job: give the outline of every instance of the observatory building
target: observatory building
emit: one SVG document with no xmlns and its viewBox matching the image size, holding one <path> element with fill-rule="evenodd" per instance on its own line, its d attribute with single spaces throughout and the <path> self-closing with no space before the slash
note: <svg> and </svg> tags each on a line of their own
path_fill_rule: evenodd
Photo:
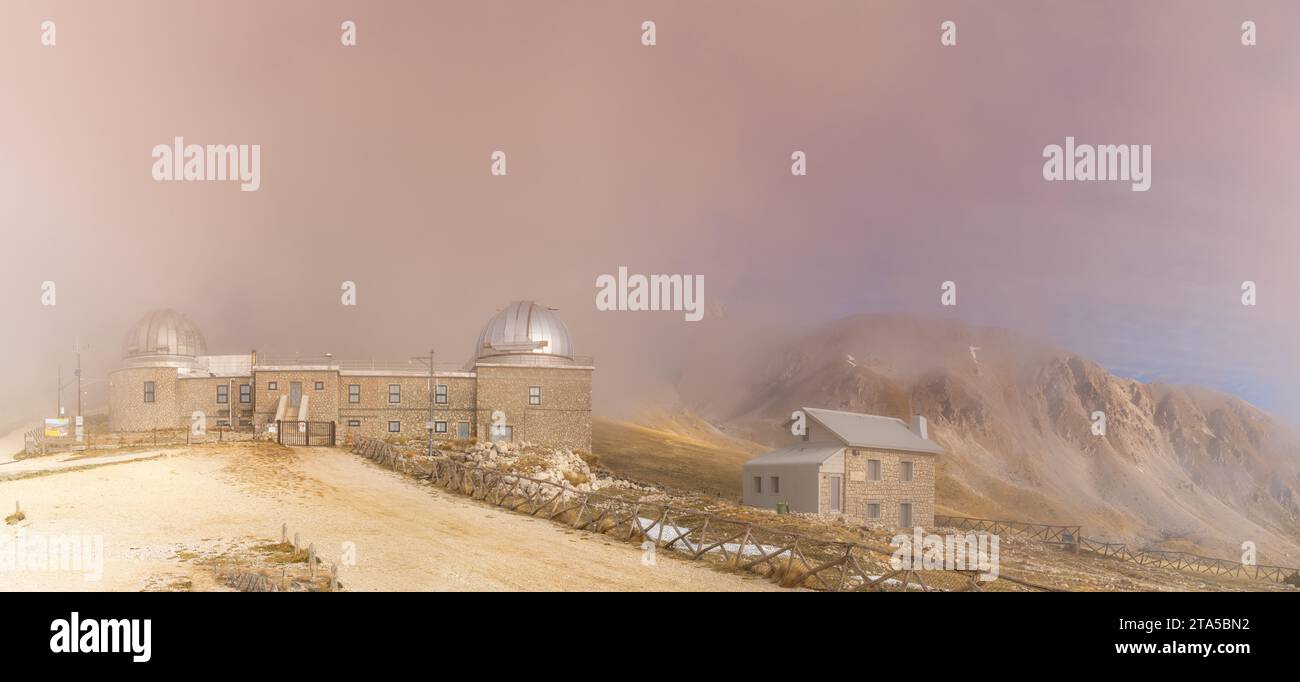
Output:
<svg viewBox="0 0 1300 682">
<path fill-rule="evenodd" d="M 339 436 L 424 438 L 430 425 L 436 438 L 520 441 L 589 452 L 591 448 L 591 386 L 594 364 L 590 358 L 574 355 L 570 332 L 555 311 L 530 301 L 515 301 L 495 314 L 483 327 L 470 359 L 463 365 L 435 367 L 431 380 L 428 364 L 416 362 L 339 361 L 331 356 L 279 358 L 259 356 L 256 351 L 237 355 L 208 355 L 202 331 L 186 316 L 173 310 L 158 310 L 145 315 L 125 336 L 122 368 L 110 373 L 109 402 L 110 429 L 120 431 L 190 428 L 196 417 L 206 420 L 206 429 L 229 428 L 261 432 L 275 422 L 334 422 Z"/>
</svg>

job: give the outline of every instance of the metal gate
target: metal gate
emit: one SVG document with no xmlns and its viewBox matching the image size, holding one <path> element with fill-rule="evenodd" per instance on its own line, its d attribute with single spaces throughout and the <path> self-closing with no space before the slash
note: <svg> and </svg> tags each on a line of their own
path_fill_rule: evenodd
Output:
<svg viewBox="0 0 1300 682">
<path fill-rule="evenodd" d="M 313 421 L 277 421 L 277 439 L 280 444 L 294 446 L 332 446 L 336 444 L 335 438 L 336 428 L 335 422 Z"/>
</svg>

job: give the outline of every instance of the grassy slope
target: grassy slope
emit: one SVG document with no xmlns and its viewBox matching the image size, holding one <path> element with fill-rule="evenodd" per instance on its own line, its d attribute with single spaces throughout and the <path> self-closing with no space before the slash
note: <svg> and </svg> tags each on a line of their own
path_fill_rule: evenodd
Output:
<svg viewBox="0 0 1300 682">
<path fill-rule="evenodd" d="M 717 439 L 698 438 L 649 427 L 597 417 L 593 425 L 593 449 L 600 462 L 620 476 L 673 488 L 712 494 L 728 499 L 739 500 L 741 470 L 743 463 L 754 456 L 758 445 L 747 449 L 740 443 Z"/>
</svg>

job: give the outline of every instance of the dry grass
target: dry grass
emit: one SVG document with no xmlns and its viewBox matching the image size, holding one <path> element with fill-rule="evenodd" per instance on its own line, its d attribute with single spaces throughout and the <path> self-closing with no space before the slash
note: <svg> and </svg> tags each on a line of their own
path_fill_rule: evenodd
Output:
<svg viewBox="0 0 1300 682">
<path fill-rule="evenodd" d="M 26 519 L 25 513 L 19 510 L 14 513 L 7 516 L 5 519 L 6 524 L 13 525 Z"/>
</svg>

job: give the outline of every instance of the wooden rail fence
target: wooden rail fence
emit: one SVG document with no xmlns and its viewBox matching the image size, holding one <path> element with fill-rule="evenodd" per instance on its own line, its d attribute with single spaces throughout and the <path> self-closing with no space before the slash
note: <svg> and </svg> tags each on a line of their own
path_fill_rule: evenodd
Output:
<svg viewBox="0 0 1300 682">
<path fill-rule="evenodd" d="M 1249 565 L 1228 560 L 1208 557 L 1177 551 L 1151 550 L 1134 550 L 1122 543 L 1111 543 L 1082 536 L 1082 527 L 1078 525 L 1054 525 L 935 515 L 935 525 L 1000 534 L 1014 534 L 1048 543 L 1071 547 L 1076 553 L 1081 550 L 1136 564 L 1218 576 L 1246 578 L 1300 585 L 1300 572 L 1294 568 L 1266 565 Z"/>
<path fill-rule="evenodd" d="M 583 492 L 568 486 L 462 463 L 449 458 L 418 459 L 404 455 L 386 442 L 366 437 L 357 437 L 351 451 L 389 468 L 429 481 L 442 488 L 517 512 L 547 519 L 578 529 L 611 535 L 627 541 L 641 540 L 644 546 L 674 551 L 693 560 L 706 560 L 727 568 L 755 572 L 789 586 L 828 591 L 928 591 L 1049 590 L 1057 589 L 1001 575 L 997 581 L 979 582 L 979 571 L 893 569 L 889 561 L 893 550 L 849 542 L 831 541 L 664 504 L 640 502 L 598 492 Z"/>
</svg>

